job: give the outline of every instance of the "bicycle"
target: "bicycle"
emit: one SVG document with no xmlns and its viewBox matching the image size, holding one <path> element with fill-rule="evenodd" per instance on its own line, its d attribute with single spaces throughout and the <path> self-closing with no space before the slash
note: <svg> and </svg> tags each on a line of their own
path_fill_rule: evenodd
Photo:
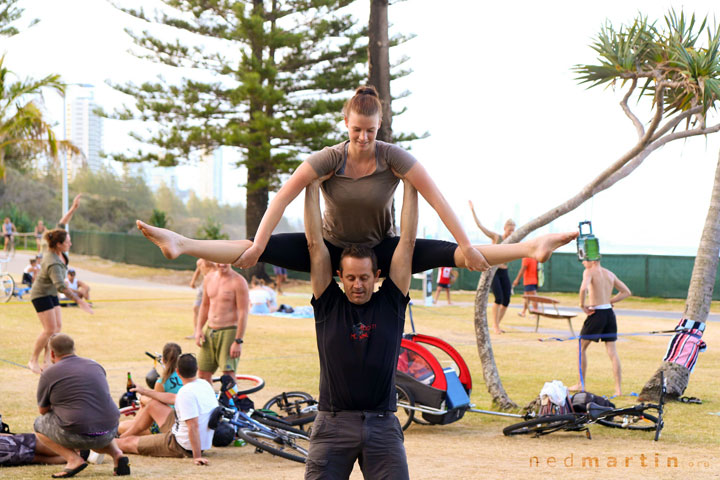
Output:
<svg viewBox="0 0 720 480">
<path fill-rule="evenodd" d="M 212 415 L 210 425 L 217 425 L 221 422 L 227 422 L 235 428 L 235 436 L 256 447 L 256 452 L 260 453 L 264 451 L 280 457 L 301 463 L 305 463 L 309 449 L 310 438 L 304 431 L 294 428 L 292 424 L 277 416 L 254 410 L 252 403 L 243 392 L 239 392 L 231 377 L 225 374 L 221 378 L 222 385 L 218 398 L 220 405 Z"/>
<path fill-rule="evenodd" d="M 592 439 L 588 426 L 596 423 L 608 427 L 642 431 L 655 431 L 654 441 L 658 441 L 664 424 L 663 415 L 664 398 L 666 391 L 666 381 L 661 373 L 661 381 L 662 387 L 658 404 L 642 403 L 633 406 L 621 408 L 605 407 L 592 402 L 587 404 L 585 413 L 570 413 L 558 415 L 540 416 L 503 428 L 503 434 L 507 436 L 526 434 L 532 434 L 537 437 L 559 431 L 572 431 L 585 432 L 588 439 Z M 646 410 L 657 410 L 657 417 L 646 413 Z"/>
<path fill-rule="evenodd" d="M 292 427 L 297 427 L 304 432 L 306 425 L 313 422 L 318 412 L 318 403 L 309 393 L 298 391 L 293 391 L 289 392 L 283 392 L 273 397 L 264 404 L 263 410 L 272 412 L 275 416 L 268 418 L 278 420 Z M 310 430 L 308 426 L 307 433 L 309 436 Z"/>
<path fill-rule="evenodd" d="M 8 273 L 2 273 L 0 276 L 0 303 L 4 303 L 9 301 L 15 293 L 15 283 L 13 277 Z"/>
</svg>

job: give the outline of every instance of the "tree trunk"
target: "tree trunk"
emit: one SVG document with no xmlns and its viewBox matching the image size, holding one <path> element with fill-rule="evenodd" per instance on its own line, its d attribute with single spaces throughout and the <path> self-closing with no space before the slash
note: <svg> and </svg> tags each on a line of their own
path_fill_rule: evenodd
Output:
<svg viewBox="0 0 720 480">
<path fill-rule="evenodd" d="M 371 0 L 369 24 L 368 54 L 369 60 L 369 84 L 377 89 L 383 107 L 382 114 L 382 122 L 376 138 L 387 143 L 392 143 L 392 117 L 390 87 L 389 37 L 388 32 L 388 0 Z"/>
<path fill-rule="evenodd" d="M 695 321 L 706 322 L 712 299 L 720 252 L 720 153 L 719 155 L 710 204 L 707 215 L 694 265 L 685 308 L 684 317 Z M 667 398 L 676 399 L 683 394 L 688 384 L 690 371 L 686 367 L 670 362 L 663 362 L 643 388 L 639 399 L 646 401 L 652 400 L 657 401 L 660 390 L 659 373 L 663 372 L 667 382 Z"/>
<path fill-rule="evenodd" d="M 475 299 L 475 310 L 474 323 L 479 355 L 482 363 L 483 371 L 483 376 L 489 392 L 493 400 L 493 404 L 502 410 L 514 409 L 518 407 L 508 396 L 502 385 L 494 358 L 487 321 L 486 308 L 489 292 L 497 267 L 482 273 L 479 281 Z"/>
</svg>

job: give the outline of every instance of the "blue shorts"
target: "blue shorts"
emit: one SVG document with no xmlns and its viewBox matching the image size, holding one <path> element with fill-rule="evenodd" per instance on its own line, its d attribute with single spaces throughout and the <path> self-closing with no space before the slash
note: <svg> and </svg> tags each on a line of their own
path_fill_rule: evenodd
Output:
<svg viewBox="0 0 720 480">
<path fill-rule="evenodd" d="M 524 291 L 527 292 L 533 291 L 537 291 L 537 285 L 535 284 L 532 284 L 528 285 L 524 285 Z"/>
<path fill-rule="evenodd" d="M 274 266 L 273 265 L 273 270 L 275 275 L 287 275 L 287 269 L 282 267 Z"/>
</svg>

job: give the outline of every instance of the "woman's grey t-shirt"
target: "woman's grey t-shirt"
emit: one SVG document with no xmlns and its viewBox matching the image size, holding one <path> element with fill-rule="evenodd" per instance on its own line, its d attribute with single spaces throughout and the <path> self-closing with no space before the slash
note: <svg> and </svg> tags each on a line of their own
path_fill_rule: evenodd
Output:
<svg viewBox="0 0 720 480">
<path fill-rule="evenodd" d="M 47 296 L 57 296 L 59 291 L 63 291 L 65 287 L 64 281 L 67 274 L 67 265 L 63 259 L 54 252 L 48 249 L 45 253 L 41 265 L 41 269 L 33 283 L 30 293 L 31 300 Z"/>
<path fill-rule="evenodd" d="M 392 201 L 399 179 L 392 173 L 391 168 L 402 175 L 406 174 L 417 160 L 403 149 L 395 145 L 377 141 L 375 150 L 376 168 L 373 173 L 356 179 L 346 176 L 345 170 L 349 140 L 331 147 L 327 147 L 311 155 L 306 160 L 320 177 L 332 171 L 334 175 L 322 184 L 325 207 L 323 226 L 323 237 L 333 245 L 344 248 L 356 243 L 371 247 L 377 245 L 383 238 L 395 236 L 395 232 L 392 220 Z"/>
</svg>

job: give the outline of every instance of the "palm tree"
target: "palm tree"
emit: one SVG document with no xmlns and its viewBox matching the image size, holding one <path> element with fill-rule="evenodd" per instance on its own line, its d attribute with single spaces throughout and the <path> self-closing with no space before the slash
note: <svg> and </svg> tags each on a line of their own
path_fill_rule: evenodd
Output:
<svg viewBox="0 0 720 480">
<path fill-rule="evenodd" d="M 43 112 L 35 100 L 40 95 L 43 88 L 49 88 L 63 94 L 65 86 L 60 80 L 60 75 L 49 75 L 38 80 L 30 79 L 15 81 L 11 78 L 14 74 L 4 66 L 4 55 L 0 59 L 0 177 L 5 181 L 5 156 L 10 150 L 14 153 L 33 154 L 44 153 L 56 158 L 59 148 L 75 154 L 81 154 L 79 149 L 67 141 L 58 141 L 49 123 L 45 120 Z"/>
<path fill-rule="evenodd" d="M 638 138 L 636 144 L 570 199 L 523 225 L 503 242 L 508 243 L 518 242 L 530 233 L 578 207 L 594 195 L 610 187 L 633 171 L 654 151 L 672 141 L 720 132 L 720 123 L 708 127 L 708 112 L 715 108 L 720 97 L 720 26 L 712 30 L 707 25 L 707 19 L 697 23 L 694 15 L 687 17 L 672 10 L 664 18 L 664 26 L 658 27 L 639 14 L 630 26 L 622 26 L 617 30 L 609 22 L 603 27 L 592 45 L 598 56 L 599 63 L 595 65 L 577 65 L 574 69 L 581 84 L 587 83 L 590 87 L 609 86 L 627 89 L 620 106 L 635 128 Z M 494 402 L 501 408 L 516 408 L 516 404 L 509 398 L 502 385 L 494 359 L 487 323 L 486 312 L 488 294 L 495 268 L 481 275 L 475 299 L 475 332 L 486 384 Z M 630 98 L 650 100 L 652 114 L 648 122 L 643 123 L 627 104 Z"/>
</svg>

